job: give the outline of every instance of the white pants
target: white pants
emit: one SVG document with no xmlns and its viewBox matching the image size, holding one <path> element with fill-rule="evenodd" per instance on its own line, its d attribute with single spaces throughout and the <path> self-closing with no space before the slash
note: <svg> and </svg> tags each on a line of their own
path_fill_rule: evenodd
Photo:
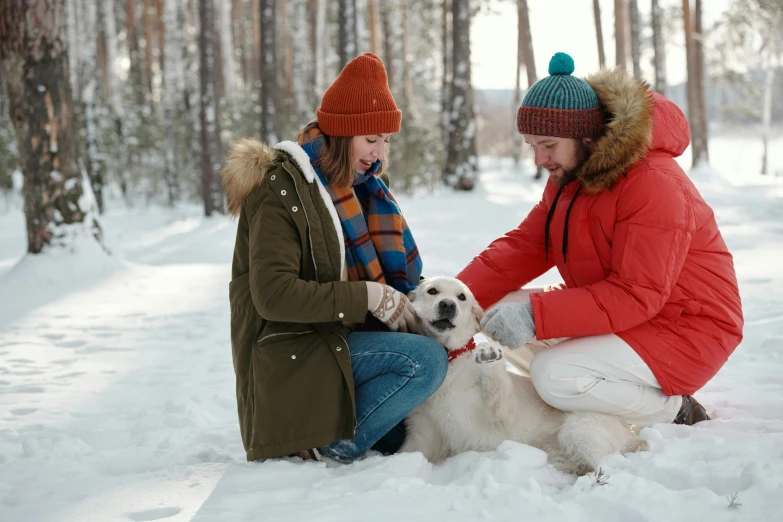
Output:
<svg viewBox="0 0 783 522">
<path fill-rule="evenodd" d="M 627 422 L 641 427 L 659 423 L 672 423 L 682 404 L 682 396 L 666 396 L 649 367 L 631 347 L 615 334 L 597 336 L 532 342 L 508 354 L 509 362 L 522 372 L 529 374 L 538 393 L 547 404 L 564 411 L 596 412 L 619 416 Z M 525 300 L 530 293 L 550 290 L 541 288 L 522 290 L 504 298 L 503 302 Z"/>
</svg>

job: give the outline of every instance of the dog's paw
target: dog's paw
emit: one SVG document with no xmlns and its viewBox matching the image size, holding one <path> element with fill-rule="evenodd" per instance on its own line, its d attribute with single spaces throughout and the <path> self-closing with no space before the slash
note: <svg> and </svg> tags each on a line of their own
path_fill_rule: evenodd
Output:
<svg viewBox="0 0 783 522">
<path fill-rule="evenodd" d="M 476 345 L 474 352 L 474 358 L 475 362 L 480 364 L 482 363 L 495 362 L 503 358 L 503 352 L 502 348 L 491 343 L 487 342 L 482 342 Z"/>
</svg>

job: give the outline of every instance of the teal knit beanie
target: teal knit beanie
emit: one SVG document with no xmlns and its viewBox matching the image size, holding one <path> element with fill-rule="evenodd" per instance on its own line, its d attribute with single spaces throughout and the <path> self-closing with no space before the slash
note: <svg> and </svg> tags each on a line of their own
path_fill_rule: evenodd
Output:
<svg viewBox="0 0 783 522">
<path fill-rule="evenodd" d="M 574 60 L 567 54 L 558 52 L 551 59 L 549 65 L 549 76 L 538 81 L 527 92 L 517 114 L 517 127 L 520 134 L 569 138 L 595 137 L 600 134 L 603 123 L 603 114 L 594 91 L 585 81 L 571 75 L 574 70 Z"/>
</svg>

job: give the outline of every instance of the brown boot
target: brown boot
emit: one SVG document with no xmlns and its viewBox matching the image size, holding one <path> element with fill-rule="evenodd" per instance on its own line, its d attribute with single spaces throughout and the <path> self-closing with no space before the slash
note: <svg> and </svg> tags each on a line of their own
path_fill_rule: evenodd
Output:
<svg viewBox="0 0 783 522">
<path fill-rule="evenodd" d="M 303 450 L 296 453 L 290 454 L 289 457 L 297 457 L 304 461 L 320 461 L 320 455 L 318 451 L 314 449 L 306 449 L 308 450 Z"/>
<path fill-rule="evenodd" d="M 706 412 L 705 408 L 694 398 L 688 395 L 682 397 L 682 406 L 673 422 L 675 424 L 687 425 L 690 426 L 702 421 L 710 420 L 710 418 Z"/>
</svg>

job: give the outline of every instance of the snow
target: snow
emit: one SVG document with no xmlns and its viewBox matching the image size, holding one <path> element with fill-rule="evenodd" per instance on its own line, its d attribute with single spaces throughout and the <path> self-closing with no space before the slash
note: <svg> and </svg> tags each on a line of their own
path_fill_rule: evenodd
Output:
<svg viewBox="0 0 783 522">
<path fill-rule="evenodd" d="M 703 520 L 778 520 L 783 506 L 783 284 L 779 264 L 783 254 L 783 178 L 755 175 L 756 146 L 743 139 L 714 138 L 710 147 L 715 170 L 701 166 L 690 174 L 714 210 L 735 259 L 746 317 L 745 339 L 721 372 L 697 395 L 716 419 L 695 428 L 662 424 L 642 431 L 651 451 L 605 459 L 602 476 L 573 477 L 556 472 L 537 449 L 508 441 L 492 452 L 462 454 L 434 467 L 417 454 L 368 457 L 349 466 L 335 467 L 289 459 L 247 464 L 238 429 L 230 348 L 227 291 L 236 222 L 226 217 L 204 218 L 199 206 L 126 208 L 118 201 L 108 201 L 102 224 L 110 258 L 85 237 L 75 251 L 21 258 L 27 244 L 20 200 L 0 207 L 0 521 L 165 521 L 495 520 L 582 521 Z M 453 275 L 490 241 L 519 223 L 541 195 L 543 183 L 531 181 L 532 168 L 521 173 L 506 160 L 482 158 L 481 182 L 473 193 L 442 191 L 433 195 L 398 198 L 423 254 L 426 275 Z M 770 143 L 772 172 L 783 170 L 781 140 Z M 559 275 L 551 271 L 534 284 L 557 283 Z"/>
</svg>

